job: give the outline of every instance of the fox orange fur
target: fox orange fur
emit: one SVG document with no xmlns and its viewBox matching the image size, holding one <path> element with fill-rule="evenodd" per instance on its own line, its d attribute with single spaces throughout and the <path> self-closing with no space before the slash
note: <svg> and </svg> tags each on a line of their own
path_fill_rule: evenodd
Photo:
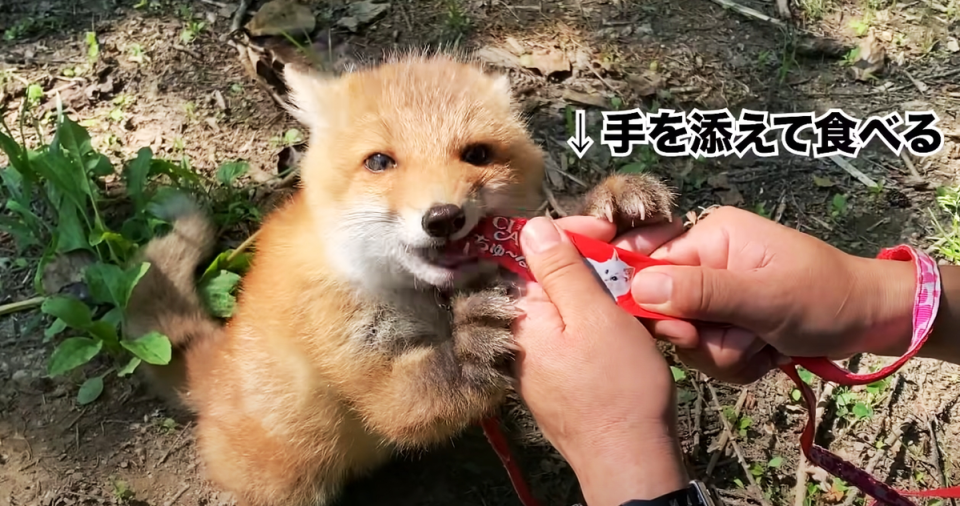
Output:
<svg viewBox="0 0 960 506">
<path fill-rule="evenodd" d="M 197 414 L 198 447 L 212 481 L 235 494 L 241 506 L 323 506 L 332 500 L 345 482 L 384 463 L 397 449 L 422 448 L 448 439 L 498 409 L 510 391 L 511 323 L 517 315 L 508 280 L 499 276 L 495 268 L 444 254 L 444 244 L 467 234 L 484 214 L 527 216 L 541 204 L 542 152 L 530 137 L 512 101 L 508 81 L 447 56 L 408 56 L 333 78 L 290 69 L 286 73 L 296 117 L 309 129 L 308 148 L 301 162 L 302 188 L 262 223 L 251 268 L 244 278 L 235 314 L 225 327 L 207 316 L 195 290 L 193 271 L 211 251 L 215 232 L 200 207 L 185 198 L 168 207 L 173 232 L 150 242 L 141 254 L 152 266 L 132 294 L 124 331 L 135 337 L 154 330 L 167 334 L 176 349 L 173 364 L 148 370 L 156 385 Z M 585 213 L 611 218 L 670 216 L 670 192 L 653 178 L 615 176 L 596 189 L 585 205 Z"/>
</svg>

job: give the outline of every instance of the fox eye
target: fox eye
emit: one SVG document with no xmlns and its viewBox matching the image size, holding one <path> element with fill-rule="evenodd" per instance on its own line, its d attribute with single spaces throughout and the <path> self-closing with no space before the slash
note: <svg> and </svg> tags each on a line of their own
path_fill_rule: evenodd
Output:
<svg viewBox="0 0 960 506">
<path fill-rule="evenodd" d="M 462 153 L 461 158 L 464 162 L 474 165 L 480 166 L 490 163 L 492 157 L 491 150 L 488 146 L 482 144 L 478 144 L 467 147 Z"/>
<path fill-rule="evenodd" d="M 364 162 L 365 167 L 372 172 L 381 172 L 394 167 L 396 163 L 392 158 L 387 155 L 381 153 L 377 153 L 367 158 Z"/>
</svg>

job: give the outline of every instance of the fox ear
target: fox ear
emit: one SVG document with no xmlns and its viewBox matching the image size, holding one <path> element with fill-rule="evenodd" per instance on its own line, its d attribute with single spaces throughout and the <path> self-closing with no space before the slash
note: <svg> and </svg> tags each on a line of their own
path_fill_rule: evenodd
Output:
<svg viewBox="0 0 960 506">
<path fill-rule="evenodd" d="M 512 86 L 508 75 L 502 74 L 493 77 L 493 91 L 503 101 L 507 108 L 512 109 L 514 105 Z"/>
<path fill-rule="evenodd" d="M 327 117 L 329 110 L 326 104 L 335 86 L 336 80 L 312 70 L 301 68 L 296 68 L 292 65 L 287 65 L 284 69 L 283 77 L 289 91 L 287 109 L 298 121 L 312 132 L 323 130 L 328 126 L 329 122 Z"/>
</svg>

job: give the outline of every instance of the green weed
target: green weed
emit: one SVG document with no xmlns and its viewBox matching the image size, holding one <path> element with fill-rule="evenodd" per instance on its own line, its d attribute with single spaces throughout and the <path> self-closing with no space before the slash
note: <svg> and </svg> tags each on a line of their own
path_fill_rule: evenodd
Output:
<svg viewBox="0 0 960 506">
<path fill-rule="evenodd" d="M 459 0 L 446 0 L 446 8 L 444 14 L 442 37 L 446 40 L 451 41 L 454 46 L 458 45 L 461 40 L 466 36 L 472 26 L 471 20 L 464 10 Z"/>
<path fill-rule="evenodd" d="M 655 166 L 659 162 L 659 157 L 650 145 L 641 145 L 636 148 L 637 154 L 633 156 L 633 161 L 627 163 L 620 167 L 617 171 L 621 173 L 631 174 L 634 173 L 643 173 L 647 172 Z"/>
<path fill-rule="evenodd" d="M 19 258 L 40 257 L 33 276 L 34 289 L 43 295 L 42 274 L 45 266 L 62 255 L 85 253 L 95 260 L 80 273 L 90 296 L 85 298 L 62 294 L 45 294 L 40 310 L 53 320 L 44 333 L 46 340 L 59 339 L 47 363 L 47 374 L 52 377 L 68 374 L 104 354 L 113 361 L 107 371 L 85 378 L 77 393 L 77 403 L 87 404 L 96 400 L 102 393 L 106 376 L 113 373 L 120 377 L 131 374 L 142 362 L 163 366 L 172 358 L 169 338 L 155 331 L 141 336 L 125 335 L 122 317 L 134 287 L 150 268 L 150 263 L 133 261 L 139 248 L 157 234 L 170 229 L 162 214 L 164 202 L 186 191 L 218 209 L 232 205 L 217 198 L 238 198 L 232 184 L 240 170 L 228 165 L 217 173 L 226 174 L 211 182 L 192 171 L 186 158 L 179 163 L 155 158 L 149 148 L 141 148 L 134 159 L 126 161 L 118 171 L 108 157 L 94 149 L 90 135 L 84 127 L 65 116 L 58 116 L 54 136 L 47 145 L 41 140 L 34 149 L 18 143 L 7 125 L 1 123 L 0 146 L 10 163 L 0 169 L 0 230 L 13 237 Z M 250 258 L 228 251 L 215 258 L 201 280 L 201 292 L 212 313 L 225 318 L 232 311 L 233 291 Z M 121 202 L 106 198 L 104 178 L 118 175 L 126 190 Z M 122 206 L 124 216 L 117 216 L 117 207 Z"/>
<path fill-rule="evenodd" d="M 303 142 L 304 141 L 303 136 L 300 130 L 294 128 L 286 131 L 281 135 L 274 136 L 269 139 L 270 146 L 274 148 L 294 146 Z"/>
<path fill-rule="evenodd" d="M 863 37 L 868 33 L 871 26 L 872 20 L 872 13 L 868 11 L 862 19 L 855 19 L 851 21 L 849 25 L 851 29 L 853 29 L 855 33 L 858 37 Z"/>
<path fill-rule="evenodd" d="M 85 39 L 88 49 L 87 53 L 87 57 L 89 62 L 94 62 L 98 59 L 100 52 L 100 47 L 96 32 L 90 31 L 85 33 Z"/>
<path fill-rule="evenodd" d="M 848 195 L 838 193 L 834 195 L 830 202 L 830 216 L 834 219 L 840 219 L 846 216 L 849 210 L 848 203 Z"/>
<path fill-rule="evenodd" d="M 936 231 L 932 238 L 934 251 L 944 258 L 952 263 L 960 263 L 960 188 L 940 187 L 936 189 L 936 202 L 941 211 L 949 216 L 949 225 L 944 226 L 936 213 L 930 210 L 931 220 Z"/>
<path fill-rule="evenodd" d="M 799 4 L 806 16 L 812 20 L 820 20 L 826 12 L 829 6 L 828 4 L 828 0 L 800 0 Z"/>
<path fill-rule="evenodd" d="M 206 27 L 206 22 L 191 19 L 187 22 L 187 26 L 181 31 L 180 39 L 183 43 L 188 44 L 192 43 Z"/>
<path fill-rule="evenodd" d="M 135 63 L 142 64 L 149 60 L 142 46 L 138 43 L 134 43 L 127 47 L 127 51 L 129 54 L 128 59 Z"/>
</svg>

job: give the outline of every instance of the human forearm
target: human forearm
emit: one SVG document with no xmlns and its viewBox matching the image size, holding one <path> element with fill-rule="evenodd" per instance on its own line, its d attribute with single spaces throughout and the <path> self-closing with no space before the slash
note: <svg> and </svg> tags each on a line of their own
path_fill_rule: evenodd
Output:
<svg viewBox="0 0 960 506">
<path fill-rule="evenodd" d="M 913 331 L 913 316 L 916 294 L 916 274 L 913 262 L 865 259 L 861 262 L 862 298 L 865 302 L 861 317 L 866 324 L 861 336 L 862 351 L 885 356 L 901 356 L 909 349 Z M 942 291 L 937 315 L 932 332 L 916 356 L 960 364 L 960 266 L 940 265 Z"/>
<path fill-rule="evenodd" d="M 644 439 L 639 441 L 614 442 L 604 447 L 592 447 L 566 456 L 577 476 L 587 503 L 592 506 L 617 506 L 633 499 L 652 499 L 686 487 L 690 481 L 683 464 L 681 449 L 673 436 L 658 437 L 643 433 Z"/>
</svg>

